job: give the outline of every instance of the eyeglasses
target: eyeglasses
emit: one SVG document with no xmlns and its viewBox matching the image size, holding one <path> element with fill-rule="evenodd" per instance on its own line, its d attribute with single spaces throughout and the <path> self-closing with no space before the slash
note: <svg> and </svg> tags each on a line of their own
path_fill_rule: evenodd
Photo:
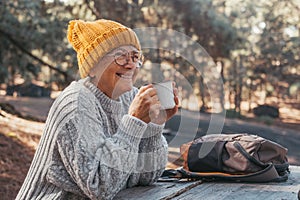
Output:
<svg viewBox="0 0 300 200">
<path fill-rule="evenodd" d="M 107 56 L 113 56 L 114 58 L 115 63 L 120 66 L 124 67 L 125 66 L 129 63 L 130 58 L 133 63 L 137 65 L 137 67 L 141 67 L 143 62 L 144 57 L 143 56 L 142 52 L 138 51 L 134 51 L 128 52 L 127 50 L 120 48 L 112 54 L 107 54 Z"/>
</svg>

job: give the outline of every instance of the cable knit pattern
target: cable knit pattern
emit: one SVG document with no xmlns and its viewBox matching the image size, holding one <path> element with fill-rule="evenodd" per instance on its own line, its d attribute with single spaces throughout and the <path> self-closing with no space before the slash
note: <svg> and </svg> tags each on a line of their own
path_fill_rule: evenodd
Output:
<svg viewBox="0 0 300 200">
<path fill-rule="evenodd" d="M 162 135 L 163 126 L 151 123 L 147 124 L 136 118 L 126 114 L 130 104 L 137 92 L 136 88 L 124 94 L 116 101 L 109 98 L 90 82 L 89 77 L 70 84 L 55 101 L 50 109 L 45 128 L 30 168 L 16 199 L 26 199 L 30 200 L 39 199 L 112 199 L 122 189 L 139 185 L 148 185 L 156 181 L 164 170 L 167 160 L 167 144 L 165 139 Z"/>
</svg>

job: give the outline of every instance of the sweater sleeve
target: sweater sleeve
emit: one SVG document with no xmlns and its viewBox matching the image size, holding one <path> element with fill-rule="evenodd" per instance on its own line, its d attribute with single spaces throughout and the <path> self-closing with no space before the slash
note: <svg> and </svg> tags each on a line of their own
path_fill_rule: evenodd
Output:
<svg viewBox="0 0 300 200">
<path fill-rule="evenodd" d="M 149 185 L 154 183 L 161 175 L 164 170 L 167 163 L 168 146 L 165 137 L 162 135 L 163 125 L 158 125 L 151 123 L 149 123 L 142 139 L 139 145 L 139 152 L 136 170 L 130 177 L 127 187 L 132 187 L 136 185 Z"/>
<path fill-rule="evenodd" d="M 138 148 L 142 135 L 147 127 L 146 124 L 128 115 L 123 116 L 116 134 L 109 138 L 105 129 L 99 116 L 93 116 L 92 112 L 77 113 L 64 125 L 58 135 L 56 142 L 61 162 L 74 183 L 78 186 L 82 193 L 92 199 L 112 199 L 120 190 L 124 188 L 129 177 L 135 169 L 138 157 Z M 52 170 L 49 174 L 48 179 L 54 184 L 58 185 L 67 191 L 69 190 L 68 185 L 61 184 L 58 178 L 50 175 L 56 173 Z"/>
</svg>

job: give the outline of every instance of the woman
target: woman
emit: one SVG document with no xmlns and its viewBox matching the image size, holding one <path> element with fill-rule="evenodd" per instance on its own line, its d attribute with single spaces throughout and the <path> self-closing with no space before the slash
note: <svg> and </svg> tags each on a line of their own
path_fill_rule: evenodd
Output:
<svg viewBox="0 0 300 200">
<path fill-rule="evenodd" d="M 176 88 L 174 92 L 176 107 L 165 111 L 160 110 L 160 104 L 155 90 L 151 84 L 137 89 L 133 87 L 137 72 L 142 62 L 141 48 L 138 38 L 132 30 L 114 21 L 101 19 L 93 22 L 87 22 L 79 20 L 71 21 L 68 28 L 68 39 L 77 53 L 79 71 L 82 79 L 71 83 L 54 102 L 49 112 L 44 132 L 28 173 L 16 199 L 112 199 L 120 190 L 137 185 L 149 185 L 156 181 L 164 169 L 167 161 L 167 144 L 162 134 L 163 124 L 177 112 L 178 97 Z"/>
</svg>

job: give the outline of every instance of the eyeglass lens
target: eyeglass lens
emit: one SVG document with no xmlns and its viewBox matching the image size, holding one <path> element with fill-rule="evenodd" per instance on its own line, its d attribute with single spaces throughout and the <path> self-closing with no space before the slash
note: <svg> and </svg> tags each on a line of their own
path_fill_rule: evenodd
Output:
<svg viewBox="0 0 300 200">
<path fill-rule="evenodd" d="M 131 61 L 138 64 L 138 67 L 140 67 L 142 63 L 142 53 L 137 51 L 134 51 L 128 52 L 125 50 L 119 50 L 114 54 L 114 58 L 117 65 L 124 66 L 128 64 L 131 57 Z"/>
</svg>

